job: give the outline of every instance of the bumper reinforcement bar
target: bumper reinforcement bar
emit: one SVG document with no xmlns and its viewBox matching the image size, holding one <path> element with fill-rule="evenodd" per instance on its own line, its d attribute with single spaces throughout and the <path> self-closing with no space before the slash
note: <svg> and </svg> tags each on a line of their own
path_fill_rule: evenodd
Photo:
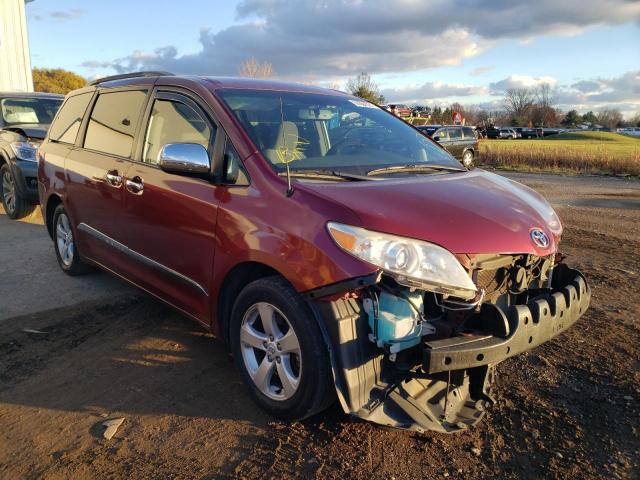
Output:
<svg viewBox="0 0 640 480">
<path fill-rule="evenodd" d="M 424 342 L 423 369 L 426 373 L 434 373 L 471 368 L 489 364 L 494 364 L 539 345 L 558 335 L 576 322 L 589 306 L 591 292 L 582 274 L 578 271 L 570 268 L 563 264 L 559 264 L 553 269 L 553 289 L 551 293 L 534 298 L 525 305 L 513 305 L 504 313 L 509 323 L 509 335 L 505 337 L 486 335 L 459 336 L 441 340 Z"/>
</svg>

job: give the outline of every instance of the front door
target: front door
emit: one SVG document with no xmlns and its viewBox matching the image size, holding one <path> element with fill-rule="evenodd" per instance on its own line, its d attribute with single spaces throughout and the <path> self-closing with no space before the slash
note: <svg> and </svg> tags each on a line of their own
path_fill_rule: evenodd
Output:
<svg viewBox="0 0 640 480">
<path fill-rule="evenodd" d="M 441 128 L 434 132 L 432 138 L 436 141 L 450 153 L 451 153 L 450 148 L 450 144 L 448 130 L 447 128 Z"/>
<path fill-rule="evenodd" d="M 206 179 L 168 173 L 157 167 L 162 146 L 172 143 L 195 143 L 203 145 L 211 154 L 217 127 L 193 99 L 181 93 L 157 91 L 146 116 L 144 138 L 138 154 L 139 162 L 132 162 L 126 174 L 124 190 L 125 213 L 122 220 L 126 228 L 126 245 L 131 251 L 135 266 L 130 275 L 137 284 L 184 311 L 200 319 L 208 319 L 210 304 L 209 291 L 215 248 L 215 231 L 217 211 L 216 186 Z"/>
</svg>

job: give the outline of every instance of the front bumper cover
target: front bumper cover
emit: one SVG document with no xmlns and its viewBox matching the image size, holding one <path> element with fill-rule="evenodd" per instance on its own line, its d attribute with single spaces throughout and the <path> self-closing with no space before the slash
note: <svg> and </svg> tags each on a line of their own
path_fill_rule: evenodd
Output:
<svg viewBox="0 0 640 480">
<path fill-rule="evenodd" d="M 345 298 L 329 301 L 311 301 L 312 309 L 316 314 L 329 347 L 337 393 L 345 412 L 384 425 L 421 432 L 431 430 L 448 433 L 464 430 L 478 423 L 483 417 L 487 406 L 494 402 L 491 396 L 494 379 L 494 365 L 511 356 L 532 348 L 556 336 L 576 322 L 589 306 L 590 290 L 580 272 L 559 263 L 554 270 L 551 292 L 535 297 L 525 305 L 512 306 L 506 313 L 499 311 L 509 320 L 509 333 L 502 337 L 490 335 L 463 336 L 423 343 L 423 366 L 411 377 L 399 378 L 395 369 L 385 358 L 383 352 L 367 340 L 369 329 L 366 316 L 355 298 Z"/>
<path fill-rule="evenodd" d="M 553 289 L 551 293 L 536 297 L 524 305 L 513 305 L 504 313 L 496 307 L 496 315 L 505 315 L 509 325 L 509 335 L 503 338 L 491 335 L 474 335 L 454 337 L 441 340 L 426 342 L 423 357 L 423 370 L 427 373 L 434 373 L 471 368 L 500 362 L 511 356 L 516 355 L 548 341 L 573 325 L 588 308 L 590 301 L 591 293 L 584 277 L 579 271 L 570 268 L 563 264 L 555 266 L 553 274 Z"/>
</svg>

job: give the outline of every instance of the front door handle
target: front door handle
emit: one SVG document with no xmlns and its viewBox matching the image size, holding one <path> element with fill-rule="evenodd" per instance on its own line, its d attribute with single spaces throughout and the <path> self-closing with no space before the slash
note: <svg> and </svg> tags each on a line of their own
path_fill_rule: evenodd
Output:
<svg viewBox="0 0 640 480">
<path fill-rule="evenodd" d="M 141 177 L 135 175 L 132 179 L 128 179 L 124 182 L 128 191 L 136 195 L 142 195 L 144 190 L 144 183 Z"/>
<path fill-rule="evenodd" d="M 122 187 L 122 176 L 119 175 L 117 170 L 111 170 L 106 173 L 105 177 L 108 184 L 113 187 L 118 188 Z"/>
</svg>

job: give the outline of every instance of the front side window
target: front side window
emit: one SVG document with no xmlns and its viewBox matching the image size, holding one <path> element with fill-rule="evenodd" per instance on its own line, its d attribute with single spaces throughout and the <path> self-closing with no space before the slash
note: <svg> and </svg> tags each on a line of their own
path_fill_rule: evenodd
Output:
<svg viewBox="0 0 640 480">
<path fill-rule="evenodd" d="M 180 143 L 198 143 L 208 150 L 212 134 L 212 130 L 209 124 L 199 112 L 187 104 L 178 101 L 161 99 L 156 99 L 154 104 L 147 128 L 143 153 L 143 162 L 157 165 L 162 147 L 167 144 Z"/>
<path fill-rule="evenodd" d="M 49 130 L 49 139 L 58 142 L 74 144 L 87 107 L 92 97 L 92 92 L 82 93 L 68 98 L 65 102 L 55 120 Z"/>
<path fill-rule="evenodd" d="M 99 95 L 92 112 L 87 128 L 84 144 L 85 148 L 123 157 L 130 158 L 136 129 L 143 108 L 147 93 L 146 91 L 136 90 L 105 93 Z"/>
<path fill-rule="evenodd" d="M 470 139 L 476 139 L 474 130 L 470 127 L 464 127 L 463 130 L 463 134 L 465 139 L 469 138 Z"/>
<path fill-rule="evenodd" d="M 24 98 L 13 97 L 0 99 L 0 114 L 5 125 L 28 124 L 50 124 L 62 103 L 62 99 L 40 98 Z"/>
<path fill-rule="evenodd" d="M 449 136 L 448 131 L 446 128 L 438 130 L 434 133 L 433 138 L 434 138 L 438 137 L 438 141 L 447 141 L 449 140 Z"/>
<path fill-rule="evenodd" d="M 460 163 L 426 137 L 401 120 L 378 107 L 359 98 L 342 95 L 239 89 L 222 89 L 219 94 L 235 115 L 256 146 L 279 173 L 285 171 L 288 163 L 290 170 L 337 170 L 350 173 L 365 174 L 375 169 L 398 166 L 425 164 L 458 168 Z"/>
</svg>

